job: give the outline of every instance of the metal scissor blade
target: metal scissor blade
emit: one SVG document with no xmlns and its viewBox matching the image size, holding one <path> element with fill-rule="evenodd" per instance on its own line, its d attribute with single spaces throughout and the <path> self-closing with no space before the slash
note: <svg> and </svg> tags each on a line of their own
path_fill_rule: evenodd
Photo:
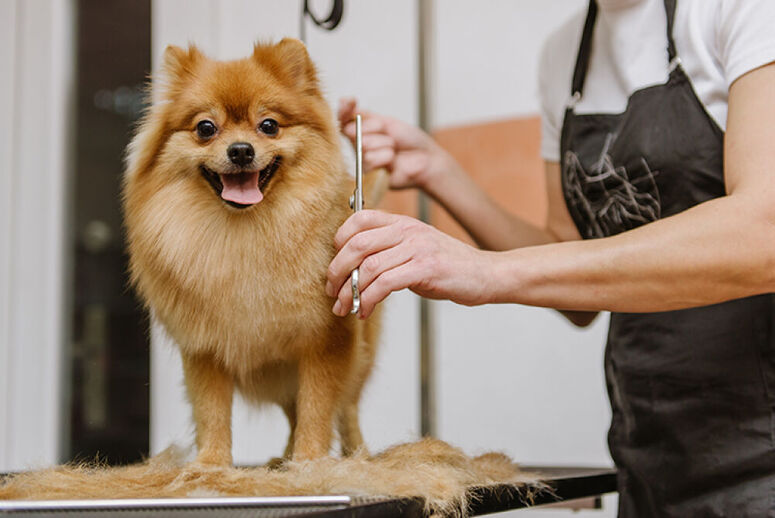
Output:
<svg viewBox="0 0 775 518">
<path fill-rule="evenodd" d="M 362 181 L 363 177 L 362 164 L 362 118 L 360 114 L 356 114 L 356 170 L 355 174 L 356 186 L 351 201 L 351 207 L 355 213 L 363 209 L 363 186 Z M 351 312 L 353 314 L 359 313 L 360 307 L 359 272 L 358 267 L 351 273 L 351 283 L 353 299 L 353 306 Z"/>
</svg>

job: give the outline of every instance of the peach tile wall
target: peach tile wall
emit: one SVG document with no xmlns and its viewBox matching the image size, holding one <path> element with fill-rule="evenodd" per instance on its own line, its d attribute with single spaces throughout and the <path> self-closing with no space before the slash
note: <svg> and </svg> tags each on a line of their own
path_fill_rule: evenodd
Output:
<svg viewBox="0 0 775 518">
<path fill-rule="evenodd" d="M 547 208 L 543 162 L 539 152 L 540 138 L 540 119 L 536 117 L 505 120 L 439 129 L 433 133 L 437 141 L 455 157 L 481 187 L 489 193 L 495 201 L 508 210 L 537 225 L 545 223 Z M 385 210 L 413 215 L 417 215 L 417 192 L 413 191 L 395 191 L 387 193 L 381 205 Z M 432 203 L 431 220 L 434 225 L 452 235 L 471 242 L 461 227 L 438 204 Z"/>
</svg>

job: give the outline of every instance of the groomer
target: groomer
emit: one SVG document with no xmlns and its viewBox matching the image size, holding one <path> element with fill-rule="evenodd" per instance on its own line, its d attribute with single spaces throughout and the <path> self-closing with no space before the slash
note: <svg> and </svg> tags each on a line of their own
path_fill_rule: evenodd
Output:
<svg viewBox="0 0 775 518">
<path fill-rule="evenodd" d="M 423 296 L 469 304 L 518 303 L 562 309 L 576 324 L 587 324 L 598 310 L 612 311 L 605 366 L 613 417 L 609 435 L 610 451 L 619 469 L 620 517 L 775 517 L 775 95 L 775 0 L 598 0 L 551 37 L 542 56 L 541 79 L 543 142 L 549 197 L 549 216 L 546 228 L 536 228 L 499 209 L 427 134 L 394 119 L 370 113 L 364 122 L 367 167 L 387 166 L 393 188 L 420 187 L 445 207 L 472 235 L 482 249 L 472 248 L 414 219 L 369 210 L 352 216 L 337 233 L 338 254 L 330 265 L 328 292 L 337 299 L 333 311 L 344 316 L 351 306 L 348 272 L 360 265 L 363 317 L 392 291 L 409 288 Z M 351 100 L 341 105 L 340 120 L 350 122 L 357 106 Z M 353 137 L 353 124 L 346 124 L 344 132 Z"/>
</svg>

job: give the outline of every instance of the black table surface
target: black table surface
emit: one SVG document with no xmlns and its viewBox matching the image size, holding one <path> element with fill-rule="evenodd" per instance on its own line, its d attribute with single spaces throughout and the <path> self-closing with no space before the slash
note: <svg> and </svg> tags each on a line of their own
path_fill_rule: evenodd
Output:
<svg viewBox="0 0 775 518">
<path fill-rule="evenodd" d="M 469 493 L 472 497 L 469 509 L 472 516 L 482 515 L 510 510 L 576 500 L 581 498 L 596 497 L 616 491 L 616 470 L 612 468 L 562 467 L 532 467 L 522 466 L 524 471 L 537 473 L 542 485 L 528 485 L 523 488 L 511 486 L 498 486 L 472 489 Z"/>
<path fill-rule="evenodd" d="M 0 502 L 0 516 L 51 517 L 87 513 L 90 518 L 130 515 L 134 518 L 142 518 L 151 516 L 188 518 L 192 517 L 275 518 L 299 516 L 321 518 L 384 518 L 391 517 L 422 518 L 426 516 L 424 501 L 420 499 L 361 498 L 355 497 L 348 502 L 332 498 L 327 502 L 298 502 L 273 505 L 269 503 L 238 502 L 233 499 L 186 499 L 173 505 L 165 504 L 165 500 L 105 501 L 83 501 L 82 507 L 77 507 L 78 503 L 69 502 L 69 508 L 46 502 Z M 471 488 L 470 493 L 469 515 L 474 516 L 597 496 L 616 491 L 616 472 L 613 468 L 551 467 L 539 467 L 523 467 L 524 471 L 537 473 L 540 483 L 516 487 L 507 485 Z"/>
</svg>

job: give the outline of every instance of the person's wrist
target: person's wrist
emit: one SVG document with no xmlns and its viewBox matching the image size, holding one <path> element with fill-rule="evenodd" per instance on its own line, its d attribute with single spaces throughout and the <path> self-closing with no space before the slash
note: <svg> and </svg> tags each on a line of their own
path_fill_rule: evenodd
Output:
<svg viewBox="0 0 775 518">
<path fill-rule="evenodd" d="M 523 255 L 519 249 L 505 252 L 484 251 L 488 255 L 487 268 L 483 281 L 487 300 L 483 303 L 520 303 L 522 293 L 529 284 L 528 279 L 529 270 L 524 263 Z"/>
<path fill-rule="evenodd" d="M 444 149 L 434 143 L 434 149 L 429 151 L 430 159 L 427 167 L 423 173 L 417 180 L 417 186 L 422 190 L 435 198 L 441 198 L 440 189 L 444 187 L 448 178 L 460 173 L 462 169 L 455 159 Z"/>
</svg>

